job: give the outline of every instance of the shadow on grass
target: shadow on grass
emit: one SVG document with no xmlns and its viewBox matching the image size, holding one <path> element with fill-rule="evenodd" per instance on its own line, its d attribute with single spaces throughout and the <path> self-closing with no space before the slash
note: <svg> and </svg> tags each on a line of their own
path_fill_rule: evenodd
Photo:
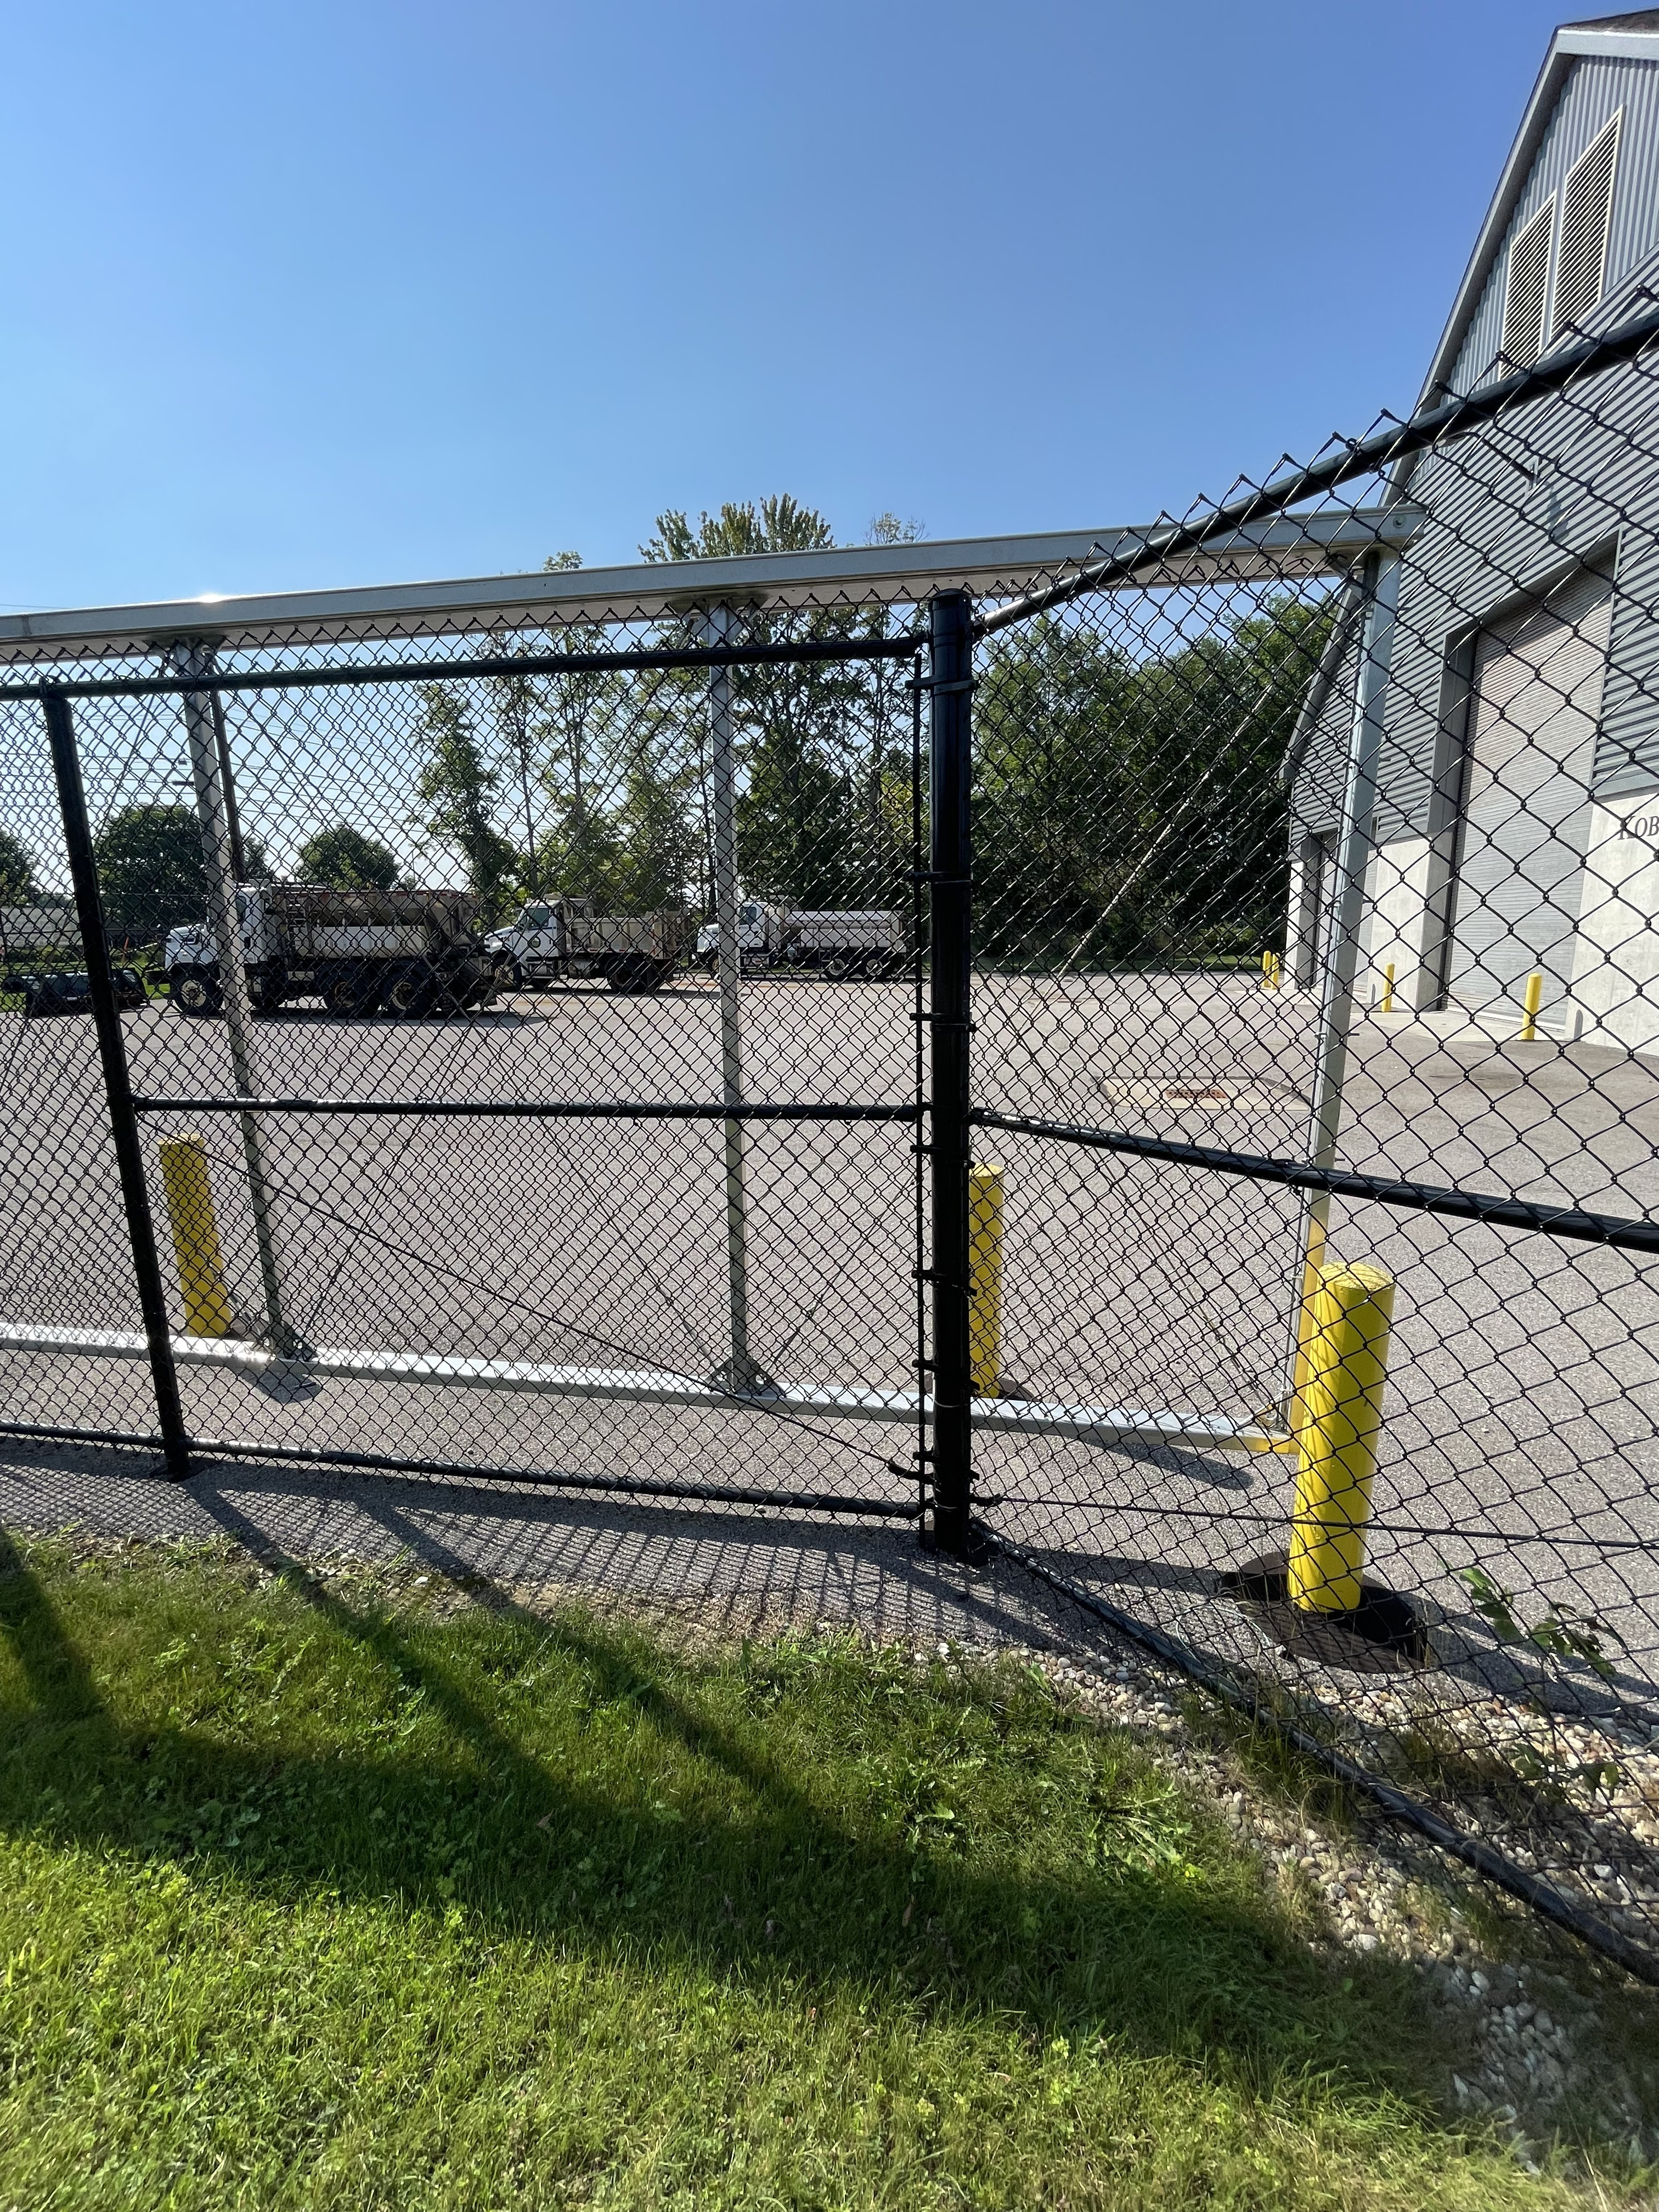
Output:
<svg viewBox="0 0 1659 2212">
<path fill-rule="evenodd" d="M 844 1733 L 840 1761 L 804 1754 L 790 1702 L 803 1684 L 760 1654 L 720 1712 L 707 1692 L 715 1670 L 659 1652 L 645 1634 L 574 1614 L 550 1621 L 504 1605 L 462 1630 L 346 1601 L 294 1559 L 276 1564 L 315 1616 L 314 1643 L 375 1680 L 380 1709 L 327 1734 L 332 1714 L 311 1715 L 312 1747 L 260 1747 L 238 1719 L 238 1671 L 189 1720 L 141 1728 L 114 1715 L 35 1573 L 0 1537 L 0 1626 L 21 1666 L 33 1705 L 0 1716 L 0 1823 L 13 1833 L 146 1860 L 175 1861 L 281 1899 L 326 1890 L 342 1899 L 463 1914 L 485 1940 L 527 1936 L 643 1966 L 677 1960 L 772 1996 L 841 1984 L 936 2017 L 992 2014 L 1036 2039 L 1109 2037 L 1131 2052 L 1226 2060 L 1263 2087 L 1285 2070 L 1407 2092 L 1424 2049 L 1422 1990 L 1407 1967 L 1382 1960 L 1334 1965 L 1310 1949 L 1273 1900 L 1199 1834 L 1136 1749 L 1103 1743 L 1087 1780 L 1044 1765 L 1054 1744 L 1092 1729 L 1017 1686 L 965 1679 L 939 1700 L 973 1719 L 972 1742 L 991 1746 L 1036 1811 L 1037 1872 L 971 1840 L 975 1768 L 969 1735 L 930 1763 L 891 1719 L 915 1686 L 848 1668 L 842 1703 L 866 1698 L 865 1742 Z M 538 1680 L 563 1716 L 554 1749 L 537 1754 L 502 1711 L 534 1723 Z M 1053 1838 L 1075 1829 L 1078 1848 L 1042 1848 L 1043 1790 L 1054 1791 Z M 280 1667 L 264 1678 L 272 1705 L 288 1676 Z M 142 1654 L 151 1680 L 166 1654 Z"/>
</svg>

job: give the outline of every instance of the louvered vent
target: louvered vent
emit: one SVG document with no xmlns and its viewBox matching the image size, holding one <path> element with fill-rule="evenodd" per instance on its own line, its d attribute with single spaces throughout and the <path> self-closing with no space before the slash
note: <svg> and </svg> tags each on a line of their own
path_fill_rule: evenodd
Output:
<svg viewBox="0 0 1659 2212">
<path fill-rule="evenodd" d="M 1553 337 L 1583 322 L 1601 298 L 1601 295 L 1622 110 L 1598 134 L 1569 173 L 1563 195 L 1563 222 L 1551 326 Z"/>
<path fill-rule="evenodd" d="M 1502 350 L 1511 368 L 1527 368 L 1536 361 L 1542 350 L 1545 307 L 1555 203 L 1553 196 L 1528 222 L 1510 247 L 1502 335 Z"/>
</svg>

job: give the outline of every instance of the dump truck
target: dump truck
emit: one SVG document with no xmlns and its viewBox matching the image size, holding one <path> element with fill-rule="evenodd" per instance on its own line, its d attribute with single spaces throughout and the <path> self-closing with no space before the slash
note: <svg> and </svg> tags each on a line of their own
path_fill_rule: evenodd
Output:
<svg viewBox="0 0 1659 2212">
<path fill-rule="evenodd" d="M 598 978 L 620 992 L 653 992 L 660 989 L 683 961 L 687 923 L 680 908 L 665 907 L 641 916 L 596 915 L 591 896 L 561 896 L 526 903 L 514 923 L 490 933 L 486 942 L 495 958 L 498 977 L 514 988 L 569 979 Z"/>
<path fill-rule="evenodd" d="M 362 1016 L 380 1009 L 410 1017 L 452 1012 L 487 1004 L 496 994 L 495 963 L 477 930 L 477 900 L 461 891 L 428 889 L 334 888 L 305 884 L 259 884 L 239 886 L 236 899 L 249 996 L 255 1012 L 271 1012 L 289 1000 L 315 998 L 338 1016 Z M 223 1005 L 217 945 L 208 924 L 192 924 L 172 930 L 166 939 L 165 963 L 169 998 L 181 1014 L 210 1016 Z"/>
<path fill-rule="evenodd" d="M 746 900 L 738 908 L 738 934 L 740 959 L 744 969 L 790 968 L 814 969 L 832 979 L 892 975 L 904 967 L 908 958 L 908 943 L 902 917 L 896 911 L 879 909 L 817 910 L 798 908 L 762 901 Z M 699 928 L 696 949 L 701 963 L 712 969 L 719 961 L 719 926 L 711 922 Z"/>
</svg>

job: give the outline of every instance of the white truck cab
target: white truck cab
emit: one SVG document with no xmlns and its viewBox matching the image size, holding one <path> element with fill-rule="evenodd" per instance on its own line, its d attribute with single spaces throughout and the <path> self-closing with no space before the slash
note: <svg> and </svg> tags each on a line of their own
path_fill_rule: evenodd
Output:
<svg viewBox="0 0 1659 2212">
<path fill-rule="evenodd" d="M 503 975 L 514 982 L 549 980 L 559 971 L 562 944 L 558 908 L 554 903 L 527 902 L 512 924 L 489 933 L 485 940 Z"/>
<path fill-rule="evenodd" d="M 772 958 L 781 957 L 787 908 L 753 900 L 744 900 L 738 910 L 738 944 L 745 967 L 766 964 Z M 719 931 L 717 924 L 708 923 L 699 927 L 696 941 L 696 956 L 701 963 L 712 968 L 718 960 Z"/>
</svg>

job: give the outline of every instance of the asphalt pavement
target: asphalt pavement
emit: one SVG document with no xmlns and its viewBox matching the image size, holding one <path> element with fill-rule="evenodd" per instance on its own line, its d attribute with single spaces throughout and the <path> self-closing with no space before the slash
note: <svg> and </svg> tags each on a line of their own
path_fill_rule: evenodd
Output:
<svg viewBox="0 0 1659 2212">
<path fill-rule="evenodd" d="M 728 1162 L 720 1120 L 459 1118 L 274 1111 L 259 1120 L 287 1310 L 311 1343 L 709 1376 L 731 1351 Z M 1659 1644 L 1652 1544 L 1658 1306 L 1650 1261 L 1605 1249 L 1341 1201 L 1333 1209 L 1333 1250 L 1388 1267 L 1399 1288 L 1371 1548 L 1374 1571 L 1445 1617 L 1477 1686 L 1490 1640 L 1448 1571 L 1480 1563 L 1526 1600 L 1595 1613 L 1625 1639 L 1624 1694 L 1645 1698 Z M 1001 1133 L 984 1141 L 1007 1186 L 1003 1389 L 1027 1398 L 1252 1419 L 1282 1395 L 1303 1231 L 1300 1200 L 1279 1188 Z M 368 1543 L 362 1478 L 318 1476 L 258 1454 L 326 1448 L 525 1471 L 907 1500 L 909 1431 L 745 1408 L 683 1409 L 307 1376 L 302 1362 L 278 1377 L 180 1371 L 192 1431 L 248 1447 L 200 1481 L 253 1497 L 287 1528 Z M 1008 1115 L 1143 1131 L 1252 1152 L 1301 1153 L 1312 1079 L 1313 1008 L 1238 976 L 981 977 L 975 1006 L 976 1097 Z M 1358 1167 L 1642 1216 L 1655 1202 L 1659 1079 L 1647 1062 L 1588 1048 L 1444 1037 L 1419 1024 L 1366 1018 L 1356 1030 L 1343 1152 Z M 780 1382 L 907 1390 L 915 1383 L 918 1156 L 911 1122 L 781 1121 L 744 1125 L 750 1348 Z M 512 996 L 469 1022 L 342 1021 L 294 1007 L 257 1024 L 259 1095 L 325 1101 L 720 1101 L 722 1071 L 717 995 L 695 982 L 647 998 L 582 990 Z M 1021 1437 L 980 1441 L 988 1516 L 1062 1571 L 1149 1620 L 1247 1655 L 1249 1626 L 1211 1595 L 1212 1571 L 1285 1540 L 1292 1461 Z M 138 1316 L 90 1022 L 0 1017 L 0 1154 L 12 1200 L 0 1224 L 0 1320 L 131 1332 Z M 477 1522 L 463 1552 L 527 1547 L 577 1579 L 626 1554 L 633 1580 L 714 1587 L 751 1545 L 807 1611 L 851 1603 L 872 1557 L 908 1587 L 908 1531 L 859 1533 L 817 1516 L 719 1516 L 497 1486 L 459 1486 L 401 1511 Z M 918 1024 L 907 984 L 761 977 L 744 986 L 742 1091 L 749 1101 L 915 1105 Z M 3 1356 L 12 1420 L 112 1431 L 153 1425 L 144 1367 L 102 1358 Z M 207 1143 L 228 1274 L 250 1332 L 261 1327 L 260 1277 L 238 1115 L 198 1106 L 143 1115 L 157 1222 L 156 1140 L 190 1128 Z M 222 1098 L 233 1090 L 225 1028 L 157 1004 L 125 1017 L 134 1089 L 152 1098 Z M 0 1475 L 7 1506 L 103 1498 L 142 1522 L 131 1455 L 53 1460 L 47 1448 Z"/>
</svg>

